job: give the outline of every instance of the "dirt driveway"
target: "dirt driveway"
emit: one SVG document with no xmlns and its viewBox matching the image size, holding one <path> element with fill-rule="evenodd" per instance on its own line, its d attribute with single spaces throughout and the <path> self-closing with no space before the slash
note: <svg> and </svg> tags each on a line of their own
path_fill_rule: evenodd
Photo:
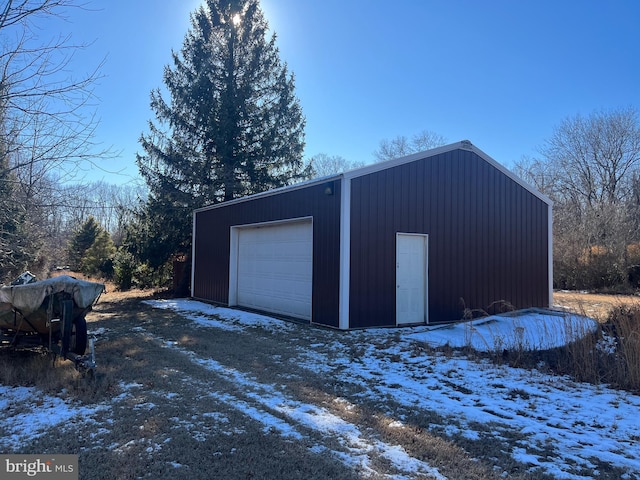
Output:
<svg viewBox="0 0 640 480">
<path fill-rule="evenodd" d="M 620 420 L 609 438 L 601 425 L 615 422 L 604 411 L 595 425 L 587 404 L 562 406 L 561 393 L 590 402 L 597 393 L 564 379 L 499 367 L 450 352 L 435 352 L 405 338 L 409 330 L 339 332 L 238 312 L 224 318 L 187 302 L 178 306 L 170 301 L 147 303 L 142 296 L 112 294 L 105 297 L 88 317 L 89 329 L 96 339 L 98 373 L 92 394 L 79 378 L 74 380 L 64 401 L 77 409 L 64 420 L 52 421 L 27 438 L 0 423 L 0 451 L 77 453 L 82 479 L 275 479 L 426 478 L 449 479 L 539 479 L 563 477 L 631 478 L 640 472 L 637 441 Z M 633 416 L 640 405 L 639 398 L 603 391 L 616 397 L 617 416 Z M 49 405 L 44 397 L 15 411 L 6 405 L 7 415 L 23 416 Z M 613 449 L 606 458 L 598 458 L 598 436 Z"/>
</svg>

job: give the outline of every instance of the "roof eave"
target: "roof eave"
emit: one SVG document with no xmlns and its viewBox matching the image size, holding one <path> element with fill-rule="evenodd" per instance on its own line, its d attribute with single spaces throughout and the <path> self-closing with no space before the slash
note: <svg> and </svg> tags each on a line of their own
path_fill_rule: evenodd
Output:
<svg viewBox="0 0 640 480">
<path fill-rule="evenodd" d="M 332 175 L 310 180 L 296 184 L 282 187 L 220 203 L 199 208 L 194 213 L 244 202 L 279 194 L 341 179 L 349 180 L 426 158 L 461 149 L 474 152 L 484 160 L 548 205 L 553 205 L 553 201 L 537 189 L 495 160 L 468 140 L 463 140 L 457 142 L 416 153 L 402 157 L 373 164 L 347 171 L 343 173 Z"/>
</svg>

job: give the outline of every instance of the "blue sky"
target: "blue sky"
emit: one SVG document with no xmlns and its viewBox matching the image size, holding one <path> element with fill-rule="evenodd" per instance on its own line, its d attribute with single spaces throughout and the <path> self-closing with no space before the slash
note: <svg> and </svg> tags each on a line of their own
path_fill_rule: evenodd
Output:
<svg viewBox="0 0 640 480">
<path fill-rule="evenodd" d="M 296 90 L 307 121 L 305 158 L 320 153 L 342 156 L 351 161 L 371 162 L 379 141 L 401 135 L 410 136 L 426 129 L 442 135 L 452 142 L 468 139 L 507 168 L 523 156 L 536 156 L 536 150 L 564 118 L 597 110 L 634 106 L 640 110 L 640 2 L 633 0 L 585 1 L 535 0 L 395 0 L 261 0 L 261 5 L 272 29 L 277 33 L 280 54 L 296 77 Z M 119 158 L 102 162 L 106 171 L 121 171 L 116 175 L 96 170 L 90 177 L 120 184 L 136 176 L 135 153 L 141 150 L 137 140 L 153 116 L 149 106 L 149 92 L 162 84 L 162 70 L 170 60 L 171 49 L 179 50 L 189 25 L 189 14 L 199 4 L 199 0 L 93 0 L 88 3 L 90 10 L 69 11 L 67 21 L 44 24 L 42 34 L 71 33 L 73 41 L 94 43 L 74 59 L 77 74 L 87 71 L 106 57 L 102 78 L 96 88 L 99 123 L 96 140 L 121 152 Z"/>
</svg>

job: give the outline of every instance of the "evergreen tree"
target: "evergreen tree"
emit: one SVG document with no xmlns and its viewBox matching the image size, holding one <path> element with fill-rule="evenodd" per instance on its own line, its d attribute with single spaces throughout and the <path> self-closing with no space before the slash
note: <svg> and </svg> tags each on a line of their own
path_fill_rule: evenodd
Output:
<svg viewBox="0 0 640 480">
<path fill-rule="evenodd" d="M 191 27 L 186 35 L 181 51 L 173 54 L 173 65 L 165 67 L 163 80 L 171 101 L 164 100 L 159 88 L 151 93 L 151 107 L 158 122 L 149 121 L 150 133 L 142 135 L 140 141 L 145 154 L 136 156 L 140 172 L 150 188 L 150 198 L 145 206 L 144 219 L 163 219 L 145 226 L 148 235 L 164 241 L 162 248 L 164 261 L 176 253 L 189 253 L 191 230 L 190 213 L 195 208 L 286 185 L 306 176 L 302 161 L 305 123 L 299 103 L 294 93 L 294 78 L 279 58 L 275 34 L 267 39 L 268 26 L 257 0 L 206 0 L 191 16 Z M 169 235 L 166 229 L 176 229 Z"/>
<path fill-rule="evenodd" d="M 187 202 L 177 203 L 166 196 L 158 199 L 154 197 L 149 198 L 144 207 L 137 210 L 131 222 L 125 226 L 125 240 L 122 248 L 132 254 L 141 263 L 146 264 L 153 268 L 157 269 L 167 262 L 172 256 L 187 253 L 190 249 L 191 217 L 191 207 Z"/>
<path fill-rule="evenodd" d="M 69 248 L 69 257 L 71 265 L 74 270 L 82 268 L 82 260 L 86 252 L 94 243 L 100 232 L 103 230 L 93 216 L 90 216 L 75 234 L 71 240 Z"/>
<path fill-rule="evenodd" d="M 81 262 L 82 266 L 82 273 L 89 275 L 94 275 L 103 276 L 110 278 L 113 273 L 113 263 L 116 252 L 116 248 L 109 234 L 106 230 L 99 228 L 95 239 L 91 246 L 86 250 Z"/>
</svg>

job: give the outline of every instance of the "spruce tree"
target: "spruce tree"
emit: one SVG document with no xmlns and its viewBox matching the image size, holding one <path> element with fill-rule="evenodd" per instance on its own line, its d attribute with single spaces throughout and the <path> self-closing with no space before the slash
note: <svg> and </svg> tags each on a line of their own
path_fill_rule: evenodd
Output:
<svg viewBox="0 0 640 480">
<path fill-rule="evenodd" d="M 147 233 L 162 239 L 166 260 L 173 253 L 188 253 L 191 232 L 190 213 L 195 208 L 287 185 L 305 177 L 302 160 L 305 121 L 297 98 L 294 93 L 294 77 L 279 57 L 275 34 L 268 36 L 268 26 L 257 0 L 206 0 L 191 16 L 191 27 L 186 35 L 180 52 L 173 52 L 172 66 L 165 66 L 163 81 L 170 99 L 166 100 L 159 88 L 151 92 L 151 108 L 157 120 L 149 122 L 149 133 L 141 135 L 140 142 L 145 153 L 137 156 L 138 168 L 151 190 L 143 218 L 162 218 L 161 222 L 145 226 Z M 173 235 L 167 235 L 166 229 L 178 229 Z"/>
<path fill-rule="evenodd" d="M 95 219 L 93 216 L 90 216 L 75 233 L 70 242 L 68 251 L 69 259 L 72 269 L 77 270 L 81 270 L 82 266 L 82 260 L 88 250 L 94 243 L 99 234 L 103 229 Z"/>
<path fill-rule="evenodd" d="M 113 273 L 113 263 L 116 252 L 116 248 L 109 234 L 106 230 L 99 228 L 94 241 L 91 245 L 85 252 L 81 260 L 81 272 L 88 275 L 110 278 Z"/>
</svg>

